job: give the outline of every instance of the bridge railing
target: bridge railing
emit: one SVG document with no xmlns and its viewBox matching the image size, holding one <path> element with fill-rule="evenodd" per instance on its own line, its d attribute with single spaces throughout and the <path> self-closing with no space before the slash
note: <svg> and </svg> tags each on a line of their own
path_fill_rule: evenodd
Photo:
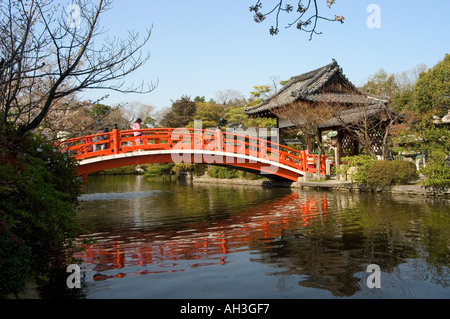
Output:
<svg viewBox="0 0 450 319">
<path fill-rule="evenodd" d="M 153 129 L 129 130 L 107 132 L 69 139 L 59 142 L 58 145 L 61 151 L 67 152 L 78 160 L 110 155 L 126 153 L 142 150 L 187 150 L 208 152 L 222 152 L 254 157 L 278 163 L 309 173 L 316 173 L 316 164 L 318 156 L 309 154 L 305 151 L 299 151 L 284 145 L 274 142 L 269 139 L 260 138 L 236 133 L 226 132 L 219 130 L 205 130 L 186 128 L 155 128 Z M 321 157 L 320 174 L 326 173 L 325 155 Z"/>
</svg>

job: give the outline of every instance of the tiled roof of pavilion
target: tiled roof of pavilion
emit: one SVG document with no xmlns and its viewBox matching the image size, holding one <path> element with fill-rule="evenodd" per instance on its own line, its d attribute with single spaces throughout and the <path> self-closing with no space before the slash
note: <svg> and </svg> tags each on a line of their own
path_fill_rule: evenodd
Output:
<svg viewBox="0 0 450 319">
<path fill-rule="evenodd" d="M 359 90 L 346 78 L 337 62 L 333 59 L 332 63 L 317 69 L 291 78 L 286 85 L 281 88 L 278 92 L 261 102 L 259 105 L 245 108 L 245 112 L 250 115 L 255 115 L 259 113 L 266 113 L 281 106 L 289 104 L 295 101 L 320 102 L 354 104 L 355 107 L 365 105 L 386 103 L 387 99 L 364 93 Z M 323 92 L 322 88 L 329 83 L 331 79 L 338 79 L 340 84 L 344 87 L 346 92 Z"/>
<path fill-rule="evenodd" d="M 320 125 L 321 128 L 325 128 L 336 127 L 353 123 L 357 123 L 362 120 L 377 116 L 385 112 L 389 112 L 393 118 L 396 118 L 399 122 L 402 119 L 397 113 L 389 109 L 385 104 L 381 103 L 374 103 L 374 104 L 366 106 L 359 107 L 351 109 L 339 111 L 336 116 L 333 117 L 324 123 Z"/>
</svg>

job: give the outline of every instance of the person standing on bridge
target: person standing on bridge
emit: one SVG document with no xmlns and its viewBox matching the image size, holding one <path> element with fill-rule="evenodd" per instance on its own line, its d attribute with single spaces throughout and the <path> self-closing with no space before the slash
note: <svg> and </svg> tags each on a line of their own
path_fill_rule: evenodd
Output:
<svg viewBox="0 0 450 319">
<path fill-rule="evenodd" d="M 96 143 L 97 142 L 104 139 L 103 138 L 103 137 L 97 134 L 103 133 L 103 130 L 101 129 L 99 130 L 95 133 L 96 135 L 92 138 L 92 142 Z M 98 144 L 94 144 L 92 145 L 93 151 L 94 152 L 95 152 L 99 149 L 100 145 Z"/>
<path fill-rule="evenodd" d="M 142 136 L 142 132 L 138 130 L 140 130 L 141 129 L 140 124 L 142 123 L 142 119 L 140 118 L 138 118 L 133 125 L 134 135 L 135 136 Z M 143 141 L 142 139 L 135 139 L 136 146 L 137 145 L 141 145 Z"/>
<path fill-rule="evenodd" d="M 103 133 L 108 133 L 104 135 L 101 138 L 101 140 L 108 140 L 109 136 L 109 130 L 106 126 L 106 128 L 104 128 Z M 107 145 L 105 142 L 104 144 L 100 144 L 100 148 L 101 150 L 105 150 L 105 149 Z"/>
</svg>

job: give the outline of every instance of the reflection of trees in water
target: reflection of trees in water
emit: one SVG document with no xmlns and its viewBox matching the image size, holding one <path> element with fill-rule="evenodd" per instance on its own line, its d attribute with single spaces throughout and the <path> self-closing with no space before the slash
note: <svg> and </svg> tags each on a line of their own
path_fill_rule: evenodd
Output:
<svg viewBox="0 0 450 319">
<path fill-rule="evenodd" d="M 365 282 L 357 274 L 366 272 L 367 265 L 374 263 L 381 267 L 382 272 L 391 273 L 401 264 L 410 259 L 416 259 L 415 264 L 417 278 L 424 278 L 431 276 L 431 281 L 445 287 L 449 286 L 449 260 L 450 216 L 444 211 L 448 206 L 426 206 L 413 200 L 381 197 L 365 194 L 326 194 L 326 209 L 317 210 L 315 218 L 308 223 L 284 230 L 282 234 L 271 243 L 264 243 L 270 248 L 260 248 L 260 257 L 252 260 L 273 265 L 286 269 L 275 275 L 301 275 L 305 277 L 298 283 L 303 286 L 328 290 L 336 296 L 350 296 L 357 292 Z M 305 203 L 305 198 L 299 197 L 299 206 Z M 325 195 L 315 195 L 318 200 Z M 307 198 L 310 203 L 315 196 Z M 336 212 L 328 214 L 329 209 Z M 280 283 L 280 288 L 285 286 Z"/>
<path fill-rule="evenodd" d="M 104 280 L 111 277 L 103 272 L 117 268 L 124 272 L 112 276 L 119 277 L 127 275 L 127 266 L 140 266 L 138 275 L 182 270 L 187 264 L 179 261 L 191 261 L 190 267 L 199 267 L 214 264 L 225 264 L 229 253 L 244 249 L 254 251 L 252 261 L 264 263 L 280 268 L 278 288 L 283 291 L 293 289 L 289 275 L 301 277 L 299 285 L 327 290 L 337 296 L 352 296 L 366 284 L 361 278 L 368 264 L 377 263 L 383 272 L 393 272 L 399 264 L 416 257 L 417 277 L 432 276 L 432 281 L 448 287 L 450 220 L 445 202 L 440 206 L 435 202 L 427 208 L 428 200 L 360 194 L 311 192 L 281 193 L 277 196 L 266 196 L 271 191 L 244 187 L 202 187 L 194 186 L 158 193 L 156 202 L 140 203 L 138 210 L 121 206 L 125 213 L 119 215 L 119 224 L 127 210 L 133 211 L 133 218 L 141 220 L 139 228 L 110 229 L 102 243 L 89 247 L 82 257 L 88 263 L 93 263 L 96 273 L 95 280 Z M 148 221 L 149 215 L 164 225 L 155 227 Z M 172 213 L 176 219 L 167 218 Z M 128 205 L 135 205 L 131 200 Z"/>
</svg>

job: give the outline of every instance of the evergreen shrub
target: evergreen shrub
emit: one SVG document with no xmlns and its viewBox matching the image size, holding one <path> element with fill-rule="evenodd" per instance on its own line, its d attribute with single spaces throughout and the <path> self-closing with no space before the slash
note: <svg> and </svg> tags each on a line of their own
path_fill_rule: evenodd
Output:
<svg viewBox="0 0 450 319">
<path fill-rule="evenodd" d="M 0 274 L 1 278 L 0 291 L 0 299 L 4 299 L 9 293 L 18 294 L 23 292 L 31 271 L 31 249 L 24 242 L 24 241 L 12 233 L 9 225 L 4 222 L 0 222 L 0 268 L 1 272 Z"/>
<path fill-rule="evenodd" d="M 366 184 L 366 181 L 369 168 L 376 162 L 371 156 L 367 155 L 359 155 L 355 156 L 350 156 L 341 158 L 342 163 L 336 171 L 336 173 L 341 174 L 348 175 L 346 174 L 352 175 L 348 177 L 353 181 L 357 183 Z M 356 171 L 355 171 L 350 174 L 350 168 L 354 168 L 352 167 L 356 167 Z"/>
<path fill-rule="evenodd" d="M 74 240 L 83 228 L 76 221 L 78 198 L 81 191 L 81 182 L 78 178 L 76 171 L 76 162 L 66 154 L 57 150 L 54 144 L 35 134 L 29 134 L 25 136 L 19 136 L 12 130 L 6 130 L 0 134 L 0 221 L 3 231 L 0 242 L 0 260 L 0 272 L 1 280 L 5 279 L 5 274 L 17 281 L 16 286 L 6 285 L 1 287 L 11 291 L 2 291 L 2 294 L 20 291 L 19 286 L 24 284 L 25 280 L 34 281 L 39 284 L 39 280 L 45 280 L 50 268 L 55 267 L 57 263 L 66 264 L 72 262 L 70 252 L 77 249 Z M 10 257 L 4 259 L 5 254 Z M 31 272 L 24 271 L 31 268 Z"/>
<path fill-rule="evenodd" d="M 392 161 L 382 161 L 378 161 L 372 164 L 368 170 L 366 181 L 368 186 L 374 189 L 379 187 L 383 188 L 390 187 L 394 185 L 404 185 L 409 183 L 417 179 L 418 175 L 416 167 L 412 162 L 396 160 Z"/>
</svg>

